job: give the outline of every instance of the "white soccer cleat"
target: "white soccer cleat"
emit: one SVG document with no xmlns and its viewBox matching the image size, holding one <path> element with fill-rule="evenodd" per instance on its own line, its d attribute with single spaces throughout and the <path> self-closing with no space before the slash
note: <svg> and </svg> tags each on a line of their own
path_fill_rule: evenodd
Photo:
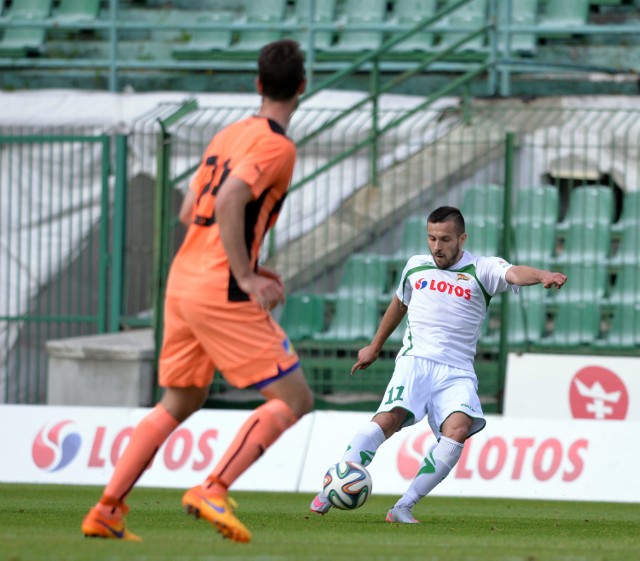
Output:
<svg viewBox="0 0 640 561">
<path fill-rule="evenodd" d="M 320 493 L 312 500 L 310 507 L 311 512 L 321 515 L 326 514 L 330 510 L 332 506 L 327 497 Z"/>
<path fill-rule="evenodd" d="M 416 524 L 420 522 L 413 517 L 411 509 L 407 507 L 400 507 L 396 506 L 388 511 L 386 518 L 386 522 L 393 523 Z"/>
</svg>

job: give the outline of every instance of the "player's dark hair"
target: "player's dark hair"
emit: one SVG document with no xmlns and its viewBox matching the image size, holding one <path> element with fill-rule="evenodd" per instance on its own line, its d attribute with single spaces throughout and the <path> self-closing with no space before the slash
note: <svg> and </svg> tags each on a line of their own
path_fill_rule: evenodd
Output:
<svg viewBox="0 0 640 561">
<path fill-rule="evenodd" d="M 276 101 L 287 101 L 294 97 L 305 77 L 304 62 L 304 56 L 297 42 L 289 39 L 270 42 L 261 49 L 258 61 L 258 74 L 263 87 L 262 95 Z"/>
<path fill-rule="evenodd" d="M 428 223 L 441 223 L 449 221 L 454 221 L 458 235 L 465 233 L 465 223 L 463 215 L 458 208 L 447 206 L 443 206 L 434 210 L 428 217 Z"/>
</svg>

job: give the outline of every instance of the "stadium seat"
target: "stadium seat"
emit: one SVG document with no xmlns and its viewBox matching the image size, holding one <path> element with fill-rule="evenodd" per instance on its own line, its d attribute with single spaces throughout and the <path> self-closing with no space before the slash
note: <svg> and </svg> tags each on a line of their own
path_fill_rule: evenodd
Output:
<svg viewBox="0 0 640 561">
<path fill-rule="evenodd" d="M 466 222 L 483 221 L 502 225 L 503 220 L 504 190 L 501 186 L 493 184 L 472 186 L 464 193 L 461 207 L 461 211 L 464 217 Z"/>
<path fill-rule="evenodd" d="M 387 284 L 387 259 L 381 255 L 373 253 L 357 253 L 351 255 L 346 263 L 336 290 L 336 295 L 349 296 L 369 295 L 378 298 L 383 296 L 385 292 Z"/>
<path fill-rule="evenodd" d="M 615 232 L 619 241 L 617 249 L 610 262 L 615 267 L 630 264 L 640 264 L 640 216 L 637 222 L 627 221 L 621 230 Z"/>
<path fill-rule="evenodd" d="M 497 223 L 491 222 L 484 222 L 477 220 L 466 222 L 466 232 L 468 236 L 463 248 L 473 254 L 480 256 L 498 256 L 500 249 L 500 243 L 501 229 Z"/>
<path fill-rule="evenodd" d="M 640 347 L 640 301 L 633 304 L 619 304 L 614 307 L 609 328 L 603 341 L 598 341 L 600 347 L 604 346 L 632 348 L 633 347 Z"/>
<path fill-rule="evenodd" d="M 252 24 L 275 25 L 282 23 L 285 15 L 286 0 L 264 0 L 260 2 L 249 2 L 245 3 L 245 23 Z M 282 38 L 282 31 L 265 29 L 263 30 L 245 30 L 240 32 L 238 42 L 232 45 L 228 52 L 237 54 L 242 53 L 248 53 L 253 57 L 265 44 Z"/>
<path fill-rule="evenodd" d="M 599 261 L 606 261 L 609 257 L 611 250 L 611 234 L 609 224 L 594 222 L 587 223 L 572 223 L 569 227 L 564 236 L 564 242 L 561 253 L 554 260 L 556 264 L 592 262 Z"/>
<path fill-rule="evenodd" d="M 515 225 L 519 225 L 523 223 L 549 223 L 554 225 L 558 222 L 559 216 L 559 194 L 558 189 L 554 186 L 546 185 L 542 185 L 523 189 L 518 191 L 515 209 L 512 217 Z"/>
<path fill-rule="evenodd" d="M 528 265 L 541 268 L 547 268 L 553 259 L 556 241 L 555 224 L 551 223 L 537 222 L 521 222 L 514 225 L 514 236 L 512 245 L 511 262 L 518 264 Z"/>
<path fill-rule="evenodd" d="M 232 40 L 232 30 L 228 29 L 216 29 L 206 30 L 184 29 L 184 35 L 190 38 L 187 43 L 174 46 L 172 50 L 172 56 L 177 59 L 189 59 L 206 58 L 212 54 L 219 53 L 229 48 Z M 194 16 L 190 23 L 211 23 L 220 24 L 231 23 L 233 18 L 231 13 L 225 12 L 212 12 L 204 17 L 201 13 Z M 180 18 L 185 24 L 189 20 L 186 14 Z"/>
<path fill-rule="evenodd" d="M 613 221 L 614 215 L 614 196 L 613 189 L 607 186 L 599 185 L 588 185 L 574 188 L 570 193 L 569 202 L 569 208 L 567 214 L 562 222 L 558 224 L 557 228 L 560 233 L 569 229 L 569 225 L 579 223 L 598 223 L 605 224 L 610 227 Z"/>
<path fill-rule="evenodd" d="M 521 290 L 520 295 L 508 294 L 508 321 L 507 340 L 510 345 L 538 344 L 545 335 L 546 311 L 542 295 L 532 287 L 528 287 Z M 499 344 L 500 328 L 492 330 L 482 338 L 483 343 L 490 344 Z M 535 297 L 532 291 L 536 291 Z"/>
<path fill-rule="evenodd" d="M 607 264 L 604 262 L 578 263 L 569 263 L 557 268 L 568 276 L 568 280 L 561 290 L 552 292 L 554 301 L 559 302 L 598 302 L 605 298 L 608 291 L 609 281 L 609 274 Z"/>
<path fill-rule="evenodd" d="M 0 42 L 0 57 L 23 57 L 32 54 L 38 54 L 42 48 L 44 43 L 46 32 L 45 28 L 7 28 Z M 52 8 L 52 0 L 22 0 L 12 4 L 7 16 L 11 22 L 43 22 L 50 16 Z"/>
<path fill-rule="evenodd" d="M 544 12 L 540 19 L 540 24 L 544 26 L 552 26 L 558 28 L 560 35 L 566 35 L 566 28 L 585 26 L 587 22 L 589 10 L 589 0 L 579 0 L 561 1 L 555 0 L 544 2 L 545 7 Z M 558 34 L 545 32 L 544 36 L 558 36 Z"/>
<path fill-rule="evenodd" d="M 305 294 L 295 293 L 288 295 L 280 317 L 280 323 L 287 333 L 290 339 L 294 341 L 299 341 L 311 338 L 317 333 L 323 332 L 325 325 L 325 302 L 323 296 L 318 294 Z"/>
<path fill-rule="evenodd" d="M 472 1 L 451 13 L 438 22 L 438 28 L 455 27 L 461 28 L 464 27 L 469 28 L 469 31 L 461 32 L 443 33 L 437 48 L 444 50 L 476 29 L 482 27 L 486 24 L 487 14 L 487 0 L 472 0 Z M 480 51 L 484 49 L 485 37 L 480 35 L 462 45 L 459 49 L 461 51 Z M 447 0 L 447 4 L 452 4 L 456 0 Z"/>
<path fill-rule="evenodd" d="M 296 31 L 291 33 L 290 37 L 299 42 L 303 49 L 307 48 L 309 40 L 309 34 L 307 29 L 311 0 L 297 0 L 294 13 L 293 18 L 290 22 L 299 26 L 304 31 Z M 321 24 L 328 24 L 334 21 L 335 16 L 336 0 L 323 0 L 315 2 L 315 13 L 313 17 L 314 23 Z M 314 48 L 320 50 L 324 50 L 331 46 L 333 39 L 333 31 L 315 31 L 314 38 Z"/>
<path fill-rule="evenodd" d="M 541 341 L 544 345 L 576 347 L 592 345 L 599 336 L 600 332 L 601 317 L 599 304 L 594 301 L 584 301 L 580 302 L 560 302 L 555 309 L 552 334 Z"/>
<path fill-rule="evenodd" d="M 338 294 L 335 300 L 335 312 L 326 332 L 318 333 L 313 336 L 313 340 L 336 343 L 347 343 L 357 341 L 370 341 L 377 330 L 379 319 L 378 299 L 371 294 L 365 293 L 361 294 Z"/>
<path fill-rule="evenodd" d="M 640 223 L 640 191 L 633 191 L 625 193 L 622 205 L 622 210 L 618 221 L 612 225 L 612 233 L 617 236 L 628 226 L 635 225 Z"/>
<path fill-rule="evenodd" d="M 90 22 L 95 20 L 98 16 L 100 8 L 100 0 L 60 0 L 58 8 L 54 14 L 54 19 L 58 21 L 73 22 Z"/>
<path fill-rule="evenodd" d="M 411 255 L 426 254 L 429 252 L 427 240 L 426 219 L 422 216 L 410 217 L 403 222 L 401 235 L 400 246 L 393 257 L 402 268 Z"/>
<path fill-rule="evenodd" d="M 333 54 L 342 54 L 353 58 L 353 54 L 368 50 L 375 50 L 381 46 L 383 39 L 383 31 L 374 30 L 370 31 L 356 31 L 348 29 L 352 25 L 373 25 L 378 24 L 382 25 L 385 19 L 386 5 L 386 0 L 346 0 L 345 11 L 342 21 L 345 30 L 339 34 L 336 44 L 329 50 Z"/>
<path fill-rule="evenodd" d="M 615 304 L 627 304 L 631 305 L 640 303 L 640 263 L 623 265 L 617 269 L 614 282 L 613 282 L 609 296 L 609 302 Z"/>
<path fill-rule="evenodd" d="M 509 22 L 511 27 L 526 27 L 535 26 L 537 22 L 538 0 L 511 0 L 512 4 L 511 13 L 511 22 Z M 512 33 L 510 37 L 510 51 L 529 54 L 535 53 L 537 45 L 537 36 L 533 33 Z M 506 21 L 506 2 L 499 2 L 499 21 Z M 499 40 L 499 48 L 504 51 L 506 48 L 506 37 L 500 35 Z"/>
<path fill-rule="evenodd" d="M 394 23 L 401 25 L 408 25 L 414 27 L 424 20 L 433 17 L 436 11 L 436 0 L 396 0 L 394 7 L 393 16 Z M 427 31 L 420 31 L 395 46 L 393 52 L 398 53 L 420 52 L 431 51 L 435 40 L 435 33 Z"/>
</svg>

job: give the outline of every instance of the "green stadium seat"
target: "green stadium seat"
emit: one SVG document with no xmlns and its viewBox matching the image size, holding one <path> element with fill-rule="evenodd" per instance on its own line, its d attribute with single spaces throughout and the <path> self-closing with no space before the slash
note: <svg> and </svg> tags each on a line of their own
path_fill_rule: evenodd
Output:
<svg viewBox="0 0 640 561">
<path fill-rule="evenodd" d="M 336 295 L 349 296 L 369 295 L 379 298 L 385 295 L 385 291 L 387 287 L 387 259 L 380 254 L 370 253 L 355 253 L 350 256 L 346 263 L 336 290 Z"/>
<path fill-rule="evenodd" d="M 298 25 L 304 31 L 296 31 L 291 33 L 290 37 L 299 42 L 303 49 L 307 48 L 309 41 L 309 33 L 307 29 L 311 0 L 297 0 L 293 17 L 290 22 Z M 315 13 L 313 17 L 314 24 L 328 24 L 334 21 L 335 17 L 336 0 L 323 0 L 315 2 Z M 314 38 L 314 48 L 320 50 L 324 50 L 331 46 L 333 39 L 333 31 L 315 31 Z"/>
<path fill-rule="evenodd" d="M 612 225 L 612 233 L 615 235 L 621 234 L 624 229 L 632 225 L 637 225 L 640 221 L 640 191 L 632 191 L 625 193 L 623 201 L 621 214 L 618 221 Z"/>
<path fill-rule="evenodd" d="M 522 288 L 519 295 L 509 294 L 507 342 L 511 345 L 521 346 L 528 344 L 536 344 L 540 342 L 545 334 L 546 318 L 546 311 L 543 299 L 537 290 L 536 297 L 532 296 L 533 287 Z M 488 344 L 499 344 L 500 328 L 491 331 L 486 335 L 482 337 L 482 342 Z"/>
<path fill-rule="evenodd" d="M 393 15 L 394 23 L 404 25 L 408 25 L 414 27 L 424 20 L 433 17 L 436 12 L 436 0 L 396 0 L 394 7 Z M 394 47 L 394 53 L 423 52 L 433 50 L 433 46 L 435 42 L 435 33 L 427 31 L 420 31 Z"/>
<path fill-rule="evenodd" d="M 101 0 L 61 0 L 58 8 L 54 13 L 54 19 L 58 21 L 71 22 L 90 22 L 97 19 L 100 9 Z"/>
<path fill-rule="evenodd" d="M 542 223 L 555 225 L 558 221 L 559 217 L 559 194 L 558 189 L 554 186 L 544 185 L 523 189 L 518 191 L 515 209 L 512 217 L 515 225 L 519 225 L 523 223 Z"/>
<path fill-rule="evenodd" d="M 555 309 L 552 334 L 541 340 L 544 345 L 575 347 L 593 345 L 599 336 L 601 327 L 601 316 L 599 304 L 593 301 L 584 301 L 580 302 L 563 302 L 558 304 Z"/>
<path fill-rule="evenodd" d="M 368 50 L 374 50 L 380 47 L 383 41 L 384 31 L 356 31 L 348 29 L 352 25 L 370 25 L 383 24 L 386 12 L 386 0 L 346 0 L 344 17 L 342 21 L 345 29 L 339 35 L 336 43 L 329 51 L 333 54 L 342 54 L 353 58 L 353 54 Z"/>
<path fill-rule="evenodd" d="M 414 255 L 425 254 L 429 253 L 427 238 L 426 222 L 426 218 L 420 216 L 418 217 L 409 217 L 403 222 L 401 235 L 400 246 L 393 256 L 393 257 L 402 267 L 410 257 Z"/>
<path fill-rule="evenodd" d="M 245 23 L 252 24 L 277 25 L 283 22 L 285 16 L 286 0 L 263 0 L 259 2 L 249 2 L 245 3 Z M 275 30 L 265 29 L 263 30 L 245 30 L 240 32 L 238 42 L 232 45 L 227 52 L 236 53 L 248 53 L 252 56 L 266 44 L 282 38 L 282 32 Z"/>
<path fill-rule="evenodd" d="M 511 27 L 525 27 L 535 26 L 537 22 L 538 0 L 511 0 Z M 537 42 L 537 36 L 533 33 L 512 33 L 510 37 L 510 51 L 513 52 L 532 54 L 536 52 Z M 499 21 L 506 21 L 506 2 L 499 2 Z M 499 48 L 504 51 L 506 48 L 506 37 L 500 35 L 499 40 Z"/>
<path fill-rule="evenodd" d="M 22 57 L 39 53 L 43 46 L 46 34 L 45 28 L 7 28 L 0 42 L 0 57 Z M 50 16 L 52 8 L 52 0 L 21 0 L 12 4 L 7 16 L 11 22 L 43 22 Z"/>
<path fill-rule="evenodd" d="M 640 216 L 639 221 L 635 222 L 627 221 L 623 227 L 623 229 L 616 232 L 619 240 L 619 244 L 615 253 L 610 260 L 611 265 L 615 267 L 630 264 L 640 264 Z"/>
<path fill-rule="evenodd" d="M 500 244 L 501 228 L 497 223 L 491 222 L 483 222 L 476 220 L 474 221 L 466 222 L 466 227 L 467 239 L 463 247 L 463 249 L 475 255 L 482 256 L 496 256 L 499 254 Z"/>
<path fill-rule="evenodd" d="M 438 28 L 455 27 L 468 27 L 470 30 L 466 32 L 461 32 L 443 33 L 437 48 L 444 50 L 476 29 L 482 27 L 486 24 L 487 16 L 487 0 L 474 0 L 441 19 L 438 23 Z M 482 51 L 484 47 L 485 37 L 480 35 L 462 45 L 459 49 L 461 51 Z M 448 0 L 446 4 L 452 4 L 456 0 Z"/>
<path fill-rule="evenodd" d="M 191 59 L 206 58 L 213 54 L 219 54 L 230 47 L 232 39 L 232 30 L 228 29 L 213 29 L 204 31 L 192 29 L 184 29 L 184 35 L 189 38 L 187 43 L 174 46 L 172 50 L 172 56 L 177 59 Z M 232 14 L 227 12 L 212 12 L 205 17 L 201 12 L 189 18 L 186 13 L 181 19 L 185 23 L 211 23 L 220 24 L 231 23 L 233 19 Z"/>
<path fill-rule="evenodd" d="M 558 27 L 558 33 L 543 32 L 545 36 L 567 36 L 566 28 L 579 28 L 587 23 L 589 8 L 589 0 L 571 0 L 567 1 L 555 0 L 544 2 L 545 9 L 543 14 L 540 19 L 540 25 Z"/>
<path fill-rule="evenodd" d="M 615 304 L 627 304 L 632 305 L 640 302 L 640 263 L 623 265 L 617 269 L 614 282 L 612 284 L 609 296 L 609 302 Z"/>
<path fill-rule="evenodd" d="M 305 294 L 296 293 L 288 295 L 280 317 L 280 323 L 285 330 L 292 341 L 299 341 L 312 338 L 316 334 L 324 331 L 325 325 L 325 301 L 322 295 L 316 294 Z"/>
<path fill-rule="evenodd" d="M 313 340 L 336 343 L 348 343 L 358 341 L 370 341 L 377 330 L 379 318 L 378 298 L 370 294 L 365 293 L 361 294 L 338 294 L 335 300 L 335 313 L 326 332 L 318 333 L 313 336 Z"/>
<path fill-rule="evenodd" d="M 568 279 L 567 283 L 558 292 L 553 288 L 554 301 L 559 302 L 598 302 L 603 300 L 608 292 L 609 282 L 609 273 L 607 264 L 604 262 L 593 262 L 589 263 L 569 263 L 557 268 L 562 272 L 567 275 Z"/>
<path fill-rule="evenodd" d="M 551 223 L 535 222 L 523 222 L 518 224 L 514 224 L 514 236 L 512 246 L 511 261 L 516 264 L 528 265 L 541 268 L 548 268 L 553 259 L 556 241 L 555 224 Z"/>
<path fill-rule="evenodd" d="M 614 307 L 610 325 L 603 341 L 598 341 L 598 346 L 605 347 L 620 347 L 629 348 L 640 347 L 640 301 L 633 304 L 619 304 Z"/>
<path fill-rule="evenodd" d="M 466 222 L 483 221 L 502 225 L 503 220 L 504 190 L 501 186 L 493 184 L 472 186 L 464 193 L 461 207 L 461 211 L 464 217 Z"/>
<path fill-rule="evenodd" d="M 601 185 L 588 185 L 574 188 L 571 192 L 569 199 L 569 208 L 567 214 L 562 222 L 558 224 L 557 228 L 560 233 L 568 230 L 570 224 L 583 223 L 599 223 L 608 225 L 610 227 L 614 218 L 614 196 L 613 189 L 607 186 Z"/>
<path fill-rule="evenodd" d="M 554 260 L 556 264 L 604 261 L 608 259 L 611 251 L 611 233 L 609 224 L 594 222 L 586 223 L 572 223 L 566 232 L 562 251 Z"/>
</svg>

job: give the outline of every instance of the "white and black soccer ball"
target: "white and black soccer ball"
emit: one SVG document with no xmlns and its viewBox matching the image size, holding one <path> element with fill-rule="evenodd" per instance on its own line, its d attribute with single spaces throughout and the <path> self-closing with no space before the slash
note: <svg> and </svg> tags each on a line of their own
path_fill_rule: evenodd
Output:
<svg viewBox="0 0 640 561">
<path fill-rule="evenodd" d="M 354 462 L 348 461 L 335 464 L 330 467 L 325 474 L 323 488 L 324 492 L 332 506 L 342 510 L 352 510 L 362 506 L 370 495 L 372 491 L 372 479 L 370 474 L 367 469 L 363 466 Z"/>
</svg>

